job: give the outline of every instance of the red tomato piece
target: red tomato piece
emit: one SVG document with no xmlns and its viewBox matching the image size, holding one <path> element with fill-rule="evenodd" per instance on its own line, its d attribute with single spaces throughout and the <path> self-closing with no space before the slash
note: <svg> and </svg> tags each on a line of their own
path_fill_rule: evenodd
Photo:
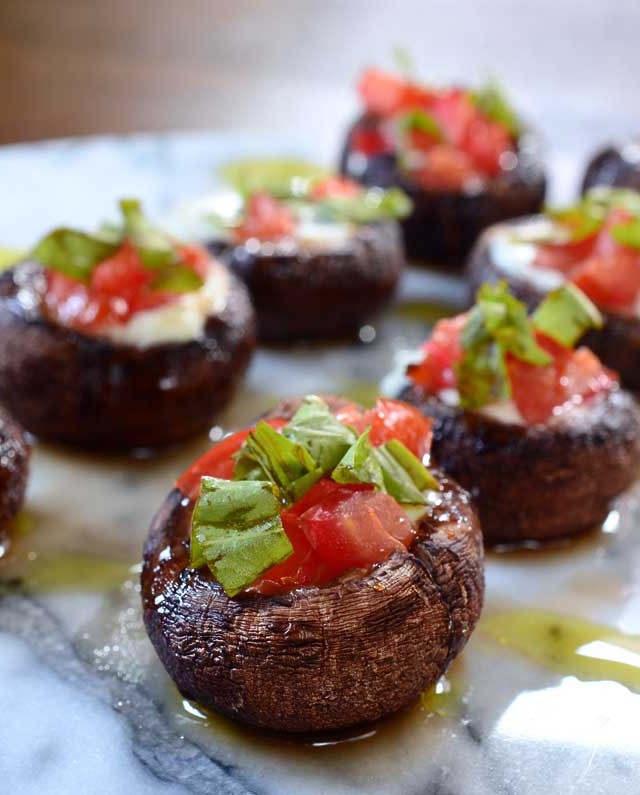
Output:
<svg viewBox="0 0 640 795">
<path fill-rule="evenodd" d="M 590 298 L 599 306 L 613 310 L 630 309 L 635 306 L 640 292 L 640 258 L 637 253 L 632 250 L 621 247 L 618 252 L 609 256 L 593 256 L 571 270 L 570 275 L 571 280 Z"/>
<path fill-rule="evenodd" d="M 413 176 L 420 186 L 429 190 L 460 190 L 471 179 L 478 177 L 478 173 L 469 155 L 449 144 L 437 144 L 430 149 L 428 153 L 426 163 L 414 172 Z"/>
<path fill-rule="evenodd" d="M 362 154 L 368 157 L 384 154 L 392 151 L 393 147 L 383 134 L 378 130 L 365 127 L 356 127 L 352 132 L 350 136 L 350 148 L 354 151 Z"/>
<path fill-rule="evenodd" d="M 446 141 L 456 147 L 461 146 L 466 138 L 470 125 L 479 118 L 477 110 L 471 101 L 467 92 L 462 89 L 452 89 L 440 93 L 434 97 L 431 104 L 430 111 L 436 119 L 444 133 Z"/>
<path fill-rule="evenodd" d="M 392 116 L 398 113 L 418 108 L 425 108 L 429 106 L 434 96 L 433 92 L 416 84 L 378 69 L 373 68 L 365 71 L 358 84 L 358 92 L 367 111 L 385 117 Z"/>
<path fill-rule="evenodd" d="M 374 408 L 364 414 L 365 425 L 371 425 L 370 440 L 373 445 L 379 446 L 392 439 L 396 439 L 403 443 L 410 451 L 420 459 L 430 452 L 432 437 L 432 421 L 427 418 L 415 407 L 400 401 L 389 399 L 379 398 Z"/>
<path fill-rule="evenodd" d="M 537 245 L 533 264 L 539 267 L 557 270 L 566 274 L 570 273 L 572 268 L 591 255 L 596 239 L 595 234 L 578 241 L 561 244 L 546 243 Z"/>
<path fill-rule="evenodd" d="M 336 176 L 331 176 L 312 184 L 309 194 L 313 200 L 321 200 L 329 198 L 340 198 L 356 196 L 362 192 L 362 187 L 354 181 L 348 178 Z"/>
<path fill-rule="evenodd" d="M 232 457 L 240 448 L 251 430 L 248 428 L 224 438 L 215 444 L 178 478 L 174 486 L 192 499 L 198 495 L 200 487 L 200 481 L 203 476 L 208 476 L 226 479 L 231 479 L 235 468 L 235 462 Z M 266 420 L 270 425 L 278 430 L 286 424 L 285 420 L 278 418 Z"/>
<path fill-rule="evenodd" d="M 245 211 L 243 222 L 233 230 L 238 242 L 244 242 L 252 237 L 265 241 L 276 241 L 282 238 L 292 235 L 295 231 L 297 224 L 296 218 L 286 204 L 264 192 L 259 192 L 252 195 L 248 201 Z"/>
<path fill-rule="evenodd" d="M 461 360 L 463 353 L 460 341 L 460 335 L 467 319 L 466 313 L 450 318 L 444 319 L 437 322 L 430 337 L 422 346 L 423 358 L 419 364 L 409 366 L 407 373 L 411 379 L 430 393 L 435 393 L 443 389 L 456 387 L 456 381 L 454 367 Z"/>
<path fill-rule="evenodd" d="M 496 176 L 502 169 L 501 158 L 504 153 L 513 150 L 512 139 L 509 133 L 502 125 L 478 116 L 468 127 L 461 142 L 461 147 L 471 159 L 475 168 L 484 174 L 490 177 Z"/>
<path fill-rule="evenodd" d="M 351 568 L 365 567 L 384 560 L 395 551 L 406 550 L 414 538 L 414 530 L 406 513 L 391 496 L 382 493 L 360 490 L 354 491 L 341 487 L 340 491 L 305 511 L 300 517 L 301 525 L 312 548 L 322 559 L 332 576 L 336 576 Z"/>
</svg>

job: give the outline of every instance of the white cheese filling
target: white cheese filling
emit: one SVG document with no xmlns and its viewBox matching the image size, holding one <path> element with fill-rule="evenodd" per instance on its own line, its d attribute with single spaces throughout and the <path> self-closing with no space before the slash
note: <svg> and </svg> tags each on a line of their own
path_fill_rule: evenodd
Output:
<svg viewBox="0 0 640 795">
<path fill-rule="evenodd" d="M 222 312 L 226 306 L 230 290 L 230 276 L 226 268 L 212 260 L 205 283 L 197 290 L 183 294 L 163 306 L 135 313 L 126 323 L 119 325 L 108 325 L 97 330 L 97 335 L 117 343 L 143 348 L 165 343 L 183 343 L 202 337 L 207 317 Z"/>
</svg>

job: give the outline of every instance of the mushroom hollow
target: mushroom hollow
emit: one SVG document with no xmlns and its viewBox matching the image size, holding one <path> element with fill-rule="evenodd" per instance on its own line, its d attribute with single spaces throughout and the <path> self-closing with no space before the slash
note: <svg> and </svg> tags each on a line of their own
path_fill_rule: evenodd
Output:
<svg viewBox="0 0 640 795">
<path fill-rule="evenodd" d="M 402 223 L 406 252 L 409 259 L 420 260 L 462 270 L 467 255 L 482 230 L 499 221 L 539 211 L 544 199 L 546 184 L 536 136 L 531 132 L 524 133 L 517 143 L 515 168 L 499 173 L 474 191 L 424 189 L 399 169 L 398 157 L 392 153 L 367 156 L 351 149 L 350 142 L 354 130 L 376 130 L 380 123 L 379 119 L 366 113 L 356 121 L 348 132 L 339 165 L 341 173 L 367 186 L 401 187 L 413 201 L 413 211 Z"/>
<path fill-rule="evenodd" d="M 9 538 L 11 523 L 22 504 L 27 484 L 30 451 L 21 428 L 5 410 L 0 408 L 0 558 Z"/>
<path fill-rule="evenodd" d="M 604 364 L 618 374 L 623 385 L 635 393 L 640 392 L 640 369 L 638 365 L 640 358 L 640 317 L 615 313 L 600 309 L 604 322 L 602 329 L 590 330 L 580 342 L 595 352 Z M 519 224 L 532 220 L 532 218 L 521 218 L 489 229 L 480 237 L 469 258 L 467 266 L 467 276 L 469 288 L 469 302 L 483 283 L 493 283 L 506 279 L 514 295 L 525 303 L 532 311 L 549 293 L 524 274 L 508 273 L 499 266 L 492 254 L 491 242 L 495 234 L 505 234 L 517 228 Z"/>
<path fill-rule="evenodd" d="M 372 321 L 391 300 L 404 267 L 404 254 L 399 228 L 396 222 L 381 222 L 358 227 L 344 244 L 335 250 L 318 246 L 310 247 L 300 245 L 289 251 L 276 244 L 263 244 L 256 253 L 244 245 L 213 244 L 212 250 L 219 253 L 232 270 L 247 286 L 257 313 L 260 340 L 275 343 L 356 338 L 361 327 Z"/>
<path fill-rule="evenodd" d="M 240 595 L 230 599 L 206 569 L 193 570 L 189 564 L 189 540 L 193 501 L 174 488 L 154 518 L 144 552 L 142 587 L 144 623 L 158 654 L 183 696 L 253 726 L 288 733 L 310 733 L 334 730 L 374 720 L 400 709 L 437 681 L 464 646 L 478 619 L 484 594 L 481 530 L 468 494 L 442 472 L 434 471 L 442 486 L 409 551 L 396 553 L 368 570 L 352 570 L 324 586 L 298 588 L 279 596 Z"/>
<path fill-rule="evenodd" d="M 50 321 L 42 312 L 42 296 L 46 290 L 45 271 L 36 263 L 24 262 L 0 275 L 0 400 L 29 432 L 48 441 L 97 450 L 125 450 L 174 444 L 208 429 L 215 414 L 230 401 L 235 387 L 247 367 L 255 345 L 255 319 L 245 287 L 234 277 L 224 310 L 207 318 L 202 337 L 182 343 L 168 343 L 138 347 L 84 334 Z"/>
<path fill-rule="evenodd" d="M 640 191 L 640 138 L 617 145 L 605 147 L 593 156 L 587 166 L 582 184 L 583 193 L 594 187 L 602 186 L 626 188 Z"/>
<path fill-rule="evenodd" d="M 640 471 L 640 411 L 631 395 L 620 388 L 592 398 L 543 424 L 524 427 L 486 419 L 476 413 L 448 406 L 415 384 L 404 389 L 399 397 L 417 406 L 434 421 L 433 453 L 441 466 L 471 493 L 478 510 L 486 544 L 516 544 L 528 541 L 550 541 L 592 529 L 601 524 L 609 512 L 612 500 L 634 482 Z"/>
</svg>

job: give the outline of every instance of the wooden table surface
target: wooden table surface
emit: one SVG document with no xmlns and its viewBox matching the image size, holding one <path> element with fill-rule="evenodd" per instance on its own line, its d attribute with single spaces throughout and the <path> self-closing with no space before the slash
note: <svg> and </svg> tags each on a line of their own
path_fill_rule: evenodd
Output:
<svg viewBox="0 0 640 795">
<path fill-rule="evenodd" d="M 525 4 L 504 0 L 379 0 L 232 0 L 0 0 L 0 143 L 86 133 L 195 128 L 254 129 L 278 132 L 300 129 L 319 135 L 347 119 L 356 107 L 352 81 L 365 62 L 385 63 L 394 45 L 406 45 L 427 78 L 471 80 L 491 70 L 503 77 L 521 105 L 544 124 L 551 113 L 618 116 L 638 109 L 640 61 L 640 4 L 635 0 L 617 0 L 614 5 L 595 0 L 535 0 Z"/>
</svg>

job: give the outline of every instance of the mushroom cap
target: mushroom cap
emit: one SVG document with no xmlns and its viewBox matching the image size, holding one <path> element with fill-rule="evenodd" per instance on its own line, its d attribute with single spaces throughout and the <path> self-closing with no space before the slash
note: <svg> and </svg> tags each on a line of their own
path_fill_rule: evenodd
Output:
<svg viewBox="0 0 640 795">
<path fill-rule="evenodd" d="M 589 331 L 581 342 L 595 352 L 606 366 L 618 373 L 624 386 L 634 392 L 640 392 L 640 321 L 639 317 L 600 310 L 605 321 L 602 329 Z M 530 310 L 534 309 L 548 294 L 524 275 L 518 277 L 512 274 L 505 274 L 499 267 L 492 256 L 490 243 L 492 236 L 503 231 L 507 232 L 522 223 L 531 220 L 531 217 L 517 219 L 490 228 L 480 237 L 469 258 L 467 269 L 467 275 L 471 297 L 484 282 L 494 283 L 505 278 L 515 296 L 526 303 Z"/>
<path fill-rule="evenodd" d="M 617 145 L 605 147 L 594 155 L 588 163 L 582 183 L 582 193 L 596 186 L 627 188 L 640 191 L 640 139 L 636 138 Z"/>
<path fill-rule="evenodd" d="M 435 420 L 433 454 L 444 469 L 470 491 L 478 509 L 486 544 L 552 540 L 594 528 L 605 519 L 613 499 L 634 482 L 640 470 L 640 410 L 630 394 L 619 388 L 595 397 L 542 424 L 527 427 L 501 423 L 461 409 L 448 406 L 416 385 L 410 385 L 398 397 L 417 406 Z"/>
<path fill-rule="evenodd" d="M 11 523 L 22 504 L 27 484 L 30 452 L 22 430 L 12 417 L 10 417 L 4 409 L 0 408 L 0 558 L 5 544 L 9 537 Z"/>
<path fill-rule="evenodd" d="M 402 708 L 438 679 L 465 644 L 480 615 L 484 590 L 482 533 L 468 494 L 444 474 L 434 470 L 442 485 L 410 551 L 398 552 L 369 570 L 353 570 L 325 586 L 300 588 L 278 596 L 241 595 L 230 599 L 206 569 L 189 568 L 190 521 L 195 503 L 174 488 L 154 518 L 144 552 L 144 564 L 141 578 L 144 622 L 151 640 L 171 677 L 185 697 L 256 727 L 291 733 L 328 731 L 374 720 Z M 295 403 L 274 414 L 290 416 Z"/>
<path fill-rule="evenodd" d="M 126 450 L 172 444 L 207 430 L 214 415 L 230 401 L 236 384 L 245 371 L 255 346 L 255 321 L 246 288 L 234 277 L 225 310 L 207 319 L 203 337 L 184 343 L 157 344 L 144 348 L 118 344 L 69 329 L 48 320 L 42 313 L 41 298 L 46 288 L 43 268 L 34 262 L 24 262 L 0 275 L 0 400 L 27 430 L 44 439 L 73 446 L 109 450 Z"/>
<path fill-rule="evenodd" d="M 487 181 L 483 188 L 474 193 L 449 190 L 428 190 L 420 187 L 401 172 L 394 154 L 366 156 L 351 151 L 350 144 L 352 132 L 357 128 L 376 129 L 380 122 L 377 117 L 366 113 L 357 119 L 348 131 L 339 166 L 341 173 L 368 186 L 401 187 L 412 199 L 414 206 L 413 213 L 402 222 L 406 251 L 409 258 L 431 261 L 461 269 L 465 259 L 478 236 L 484 228 L 505 219 L 538 212 L 544 200 L 546 181 L 540 156 L 537 136 L 530 130 L 525 131 L 517 143 L 518 162 L 515 168 Z"/>
<path fill-rule="evenodd" d="M 256 253 L 249 251 L 245 245 L 214 246 L 234 273 L 246 283 L 257 313 L 260 339 L 265 342 L 286 343 L 307 340 L 355 338 L 363 325 L 373 320 L 384 307 L 390 302 L 404 267 L 404 255 L 398 223 L 386 222 L 360 226 L 341 250 L 300 247 L 287 254 L 276 246 L 273 253 L 265 253 L 264 246 Z"/>
</svg>

